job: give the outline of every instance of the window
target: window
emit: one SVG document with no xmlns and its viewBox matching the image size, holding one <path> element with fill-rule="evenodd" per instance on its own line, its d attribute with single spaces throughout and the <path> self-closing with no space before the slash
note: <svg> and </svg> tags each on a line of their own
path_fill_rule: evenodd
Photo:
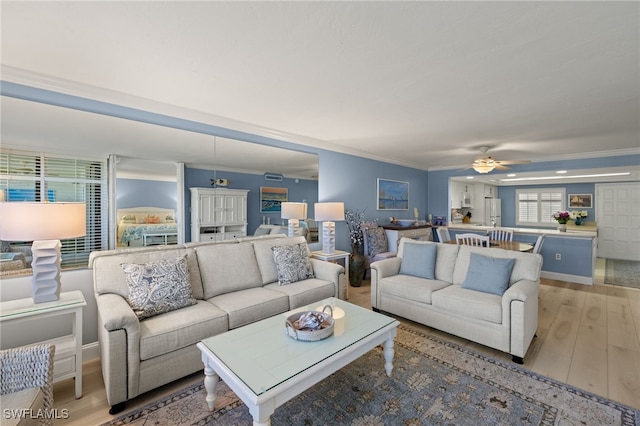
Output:
<svg viewBox="0 0 640 426">
<path fill-rule="evenodd" d="M 87 207 L 87 235 L 79 238 L 61 240 L 61 267 L 65 269 L 87 266 L 90 251 L 103 249 L 102 217 L 103 195 L 106 184 L 105 167 L 103 161 L 77 159 L 40 153 L 25 152 L 8 150 L 0 150 L 0 188 L 7 201 L 38 201 L 47 200 L 53 202 L 85 202 Z M 10 242 L 11 247 L 30 246 L 32 242 Z"/>
<path fill-rule="evenodd" d="M 565 188 L 554 188 L 552 189 L 520 189 L 516 190 L 516 221 L 518 225 L 533 226 L 549 226 L 557 224 L 552 216 L 553 212 L 564 210 Z"/>
</svg>

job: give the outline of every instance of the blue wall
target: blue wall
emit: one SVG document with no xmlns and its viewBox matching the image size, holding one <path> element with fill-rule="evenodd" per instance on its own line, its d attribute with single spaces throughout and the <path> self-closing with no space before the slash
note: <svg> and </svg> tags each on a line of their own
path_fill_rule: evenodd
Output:
<svg viewBox="0 0 640 426">
<path fill-rule="evenodd" d="M 231 183 L 225 188 L 232 189 L 249 189 L 247 205 L 248 224 L 247 231 L 250 236 L 261 223 L 263 217 L 269 217 L 271 225 L 285 223 L 280 217 L 280 213 L 260 213 L 260 187 L 263 186 L 288 188 L 288 200 L 294 202 L 301 202 L 306 201 L 308 205 L 308 216 L 313 218 L 313 205 L 318 199 L 318 181 L 312 180 L 299 179 L 297 183 L 295 179 L 285 177 L 282 182 L 274 182 L 266 181 L 263 175 L 248 174 L 222 171 L 216 171 L 215 176 L 219 179 L 228 179 Z M 191 194 L 189 188 L 194 187 L 211 188 L 211 180 L 214 176 L 214 172 L 209 170 L 196 169 L 185 167 L 185 206 L 191 206 Z M 185 236 L 187 241 L 191 241 L 191 221 L 189 207 L 187 207 L 185 220 L 186 224 Z"/>
<path fill-rule="evenodd" d="M 175 182 L 156 181 L 133 179 L 117 179 L 116 184 L 116 204 L 119 209 L 123 208 L 144 207 L 155 207 L 172 209 L 176 209 L 177 195 L 177 186 Z"/>
</svg>

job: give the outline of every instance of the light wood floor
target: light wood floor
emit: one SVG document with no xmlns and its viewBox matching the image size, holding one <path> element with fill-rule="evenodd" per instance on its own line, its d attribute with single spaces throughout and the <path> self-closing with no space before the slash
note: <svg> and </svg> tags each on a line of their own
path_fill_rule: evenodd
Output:
<svg viewBox="0 0 640 426">
<path fill-rule="evenodd" d="M 599 259 L 596 285 L 588 286 L 551 280 L 541 279 L 538 332 L 525 358 L 524 368 L 622 403 L 640 410 L 640 290 L 601 284 L 603 279 L 604 261 Z M 109 415 L 99 361 L 94 360 L 85 363 L 83 372 L 84 386 L 84 397 L 78 400 L 74 398 L 73 380 L 67 380 L 54 385 L 55 408 L 69 410 L 69 418 L 55 421 L 56 425 L 97 425 L 117 417 Z M 190 384 L 202 381 L 202 373 L 198 373 L 148 393 L 129 402 L 125 412 L 133 410 L 166 395 L 170 394 Z M 510 362 L 511 356 L 442 332 L 400 319 L 406 324 L 418 327 L 425 332 L 449 339 L 479 351 Z M 362 287 L 350 289 L 350 302 L 370 309 L 370 281 L 363 281 Z"/>
</svg>

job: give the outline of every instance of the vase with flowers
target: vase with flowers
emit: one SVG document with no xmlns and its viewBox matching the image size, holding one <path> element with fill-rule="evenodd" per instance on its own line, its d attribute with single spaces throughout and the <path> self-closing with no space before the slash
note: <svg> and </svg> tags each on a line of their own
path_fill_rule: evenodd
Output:
<svg viewBox="0 0 640 426">
<path fill-rule="evenodd" d="M 575 210 L 577 211 L 572 211 L 570 212 L 571 216 L 571 219 L 573 219 L 575 223 L 575 225 L 581 225 L 588 215 L 588 212 L 585 210 Z"/>
<path fill-rule="evenodd" d="M 366 264 L 363 247 L 364 238 L 362 230 L 362 224 L 364 220 L 364 210 L 360 211 L 356 210 L 345 210 L 345 220 L 348 228 L 351 247 L 349 270 L 349 282 L 352 287 L 360 287 Z"/>
<path fill-rule="evenodd" d="M 558 230 L 561 232 L 566 232 L 566 225 L 571 216 L 570 212 L 566 211 L 558 211 L 554 213 L 553 213 L 552 217 L 558 222 Z"/>
</svg>

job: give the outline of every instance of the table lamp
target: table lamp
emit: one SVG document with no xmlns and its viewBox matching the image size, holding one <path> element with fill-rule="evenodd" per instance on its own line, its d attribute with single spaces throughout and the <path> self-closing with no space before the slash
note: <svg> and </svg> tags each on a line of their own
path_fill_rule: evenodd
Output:
<svg viewBox="0 0 640 426">
<path fill-rule="evenodd" d="M 299 219 L 303 219 L 306 217 L 307 209 L 307 204 L 298 202 L 282 202 L 281 205 L 281 218 L 288 220 L 288 237 L 294 237 L 299 227 Z"/>
<path fill-rule="evenodd" d="M 315 217 L 315 221 L 323 222 L 322 229 L 322 252 L 326 254 L 331 254 L 335 253 L 335 221 L 340 221 L 344 220 L 344 202 L 327 202 L 323 203 L 314 203 Z"/>
<path fill-rule="evenodd" d="M 32 262 L 33 278 L 32 297 L 35 303 L 54 301 L 59 299 L 60 289 L 60 267 L 61 257 L 60 252 L 61 244 L 60 239 L 75 238 L 86 235 L 86 203 L 15 202 L 0 202 L 0 215 L 2 222 L 0 229 L 0 241 L 33 241 L 32 248 Z"/>
</svg>

